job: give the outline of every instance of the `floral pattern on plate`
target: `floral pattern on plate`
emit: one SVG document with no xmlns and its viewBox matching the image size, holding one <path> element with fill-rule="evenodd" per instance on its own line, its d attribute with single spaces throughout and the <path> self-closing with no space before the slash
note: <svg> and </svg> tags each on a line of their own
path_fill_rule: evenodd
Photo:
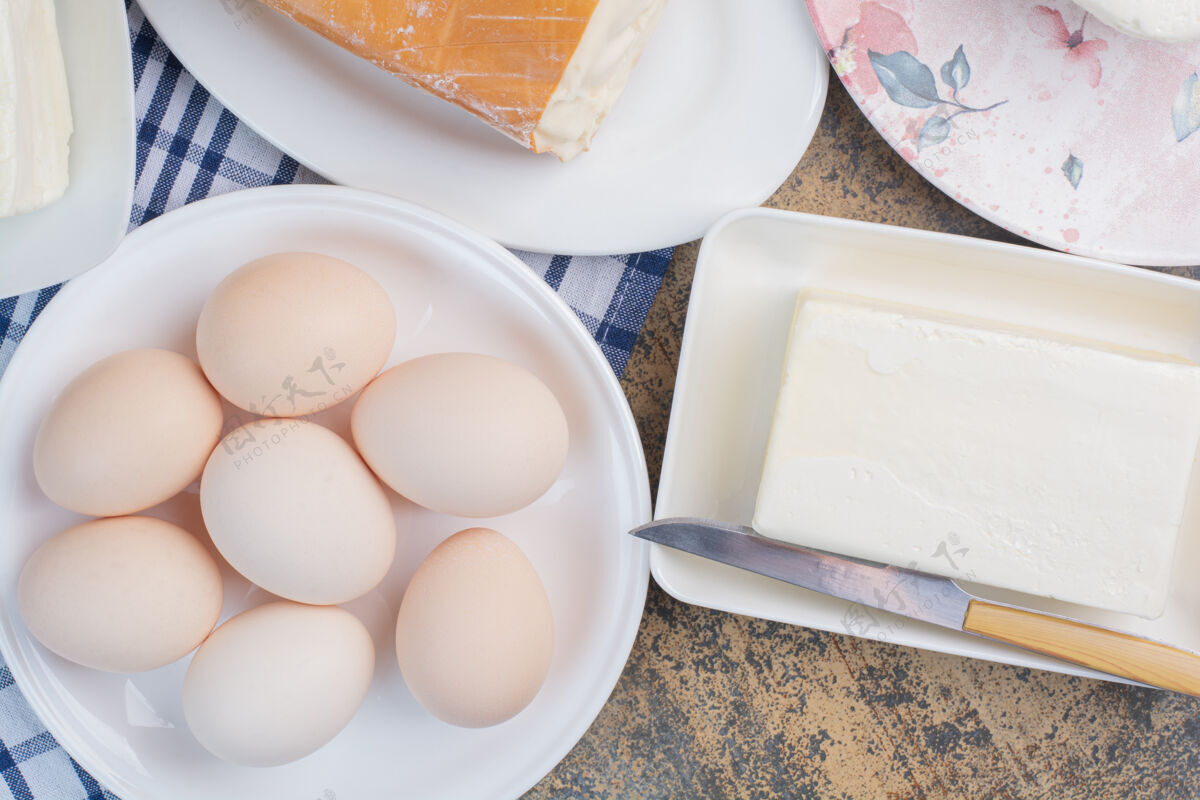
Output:
<svg viewBox="0 0 1200 800">
<path fill-rule="evenodd" d="M 959 202 L 1013 232 L 1056 249 L 1146 266 L 1200 264 L 1200 106 L 1200 43 L 1168 44 L 1135 39 L 1108 27 L 1068 0 L 1011 0 L 999 4 L 949 0 L 807 0 L 816 30 L 835 70 L 859 106 L 892 147 L 921 174 Z"/>
</svg>

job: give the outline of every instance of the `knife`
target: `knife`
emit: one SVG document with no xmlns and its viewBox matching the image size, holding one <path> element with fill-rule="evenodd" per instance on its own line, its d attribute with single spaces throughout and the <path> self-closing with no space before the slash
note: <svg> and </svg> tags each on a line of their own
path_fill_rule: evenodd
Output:
<svg viewBox="0 0 1200 800">
<path fill-rule="evenodd" d="M 965 592 L 952 579 L 801 547 L 762 536 L 750 528 L 697 518 L 666 518 L 630 530 L 636 537 L 866 606 L 1005 643 L 1144 684 L 1200 697 L 1200 655 L 1161 643 L 1060 616 L 984 600 Z"/>
</svg>

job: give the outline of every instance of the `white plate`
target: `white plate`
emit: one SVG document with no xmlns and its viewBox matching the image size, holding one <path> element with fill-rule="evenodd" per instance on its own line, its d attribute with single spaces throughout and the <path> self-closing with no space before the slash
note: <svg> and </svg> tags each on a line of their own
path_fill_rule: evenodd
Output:
<svg viewBox="0 0 1200 800">
<path fill-rule="evenodd" d="M 586 730 L 614 687 L 636 634 L 647 584 L 648 553 L 624 531 L 649 518 L 648 482 L 635 424 L 612 371 L 571 310 L 522 263 L 497 245 L 431 212 L 388 198 L 336 187 L 285 187 L 238 192 L 190 205 L 134 231 L 105 264 L 64 288 L 33 325 L 0 383 L 0 408 L 5 442 L 0 467 L 0 648 L 21 689 L 49 729 L 78 761 L 123 800 L 241 798 L 376 800 L 382 797 L 507 798 L 519 795 L 553 767 Z M 56 393 L 87 364 L 114 351 L 151 344 L 194 355 L 194 324 L 203 301 L 222 276 L 249 259 L 287 248 L 318 251 L 346 258 L 382 282 L 397 309 L 399 326 L 392 364 L 423 353 L 462 349 L 496 354 L 524 365 L 548 383 L 564 406 L 573 439 L 564 472 L 546 495 L 527 509 L 491 522 L 460 520 L 421 510 L 392 495 L 401 533 L 395 565 L 379 589 L 347 606 L 371 629 L 377 648 L 376 674 L 367 701 L 347 728 L 327 747 L 293 764 L 273 769 L 238 768 L 208 755 L 189 734 L 181 711 L 180 692 L 186 661 L 133 676 L 100 673 L 66 663 L 34 643 L 15 611 L 16 574 L 36 544 L 79 518 L 42 497 L 30 472 L 30 453 L 36 428 Z M 441 723 L 420 708 L 404 687 L 392 650 L 394 618 L 404 586 L 420 560 L 445 536 L 473 524 L 492 525 L 517 541 L 545 582 L 555 618 L 555 650 L 548 681 L 530 706 L 510 721 L 490 729 L 464 730 Z M 227 571 L 224 618 L 268 598 Z M 201 531 L 196 494 L 186 492 L 153 513 Z M 349 402 L 328 411 L 322 422 L 347 435 Z"/>
<path fill-rule="evenodd" d="M 511 247 L 555 253 L 604 254 L 643 251 L 697 239 L 719 215 L 736 208 L 759 205 L 789 175 L 811 139 L 825 100 L 828 68 L 803 4 L 790 0 L 672 0 L 626 90 L 595 139 L 593 149 L 564 166 L 552 156 L 531 154 L 462 110 L 411 87 L 252 0 L 140 0 L 142 8 L 173 52 L 214 95 L 257 131 L 310 168 L 336 182 L 412 200 L 449 215 Z"/>
<path fill-rule="evenodd" d="M 1159 273 L 1040 250 L 942 234 L 781 211 L 753 210 L 728 215 L 707 234 L 699 254 L 685 330 L 655 517 L 700 516 L 744 524 L 751 520 L 797 292 L 803 288 L 824 288 L 1020 324 L 1200 360 L 1200 283 Z M 1097 677 L 1098 673 L 961 633 L 910 621 L 657 546 L 651 554 L 651 571 L 662 588 L 681 600 L 718 609 L 960 655 Z M 1200 650 L 1200 588 L 1192 574 L 1200 558 L 1200 479 L 1193 473 L 1190 507 L 1185 518 L 1166 613 L 1153 621 L 974 586 L 982 595 L 1108 625 L 1194 650 Z"/>
<path fill-rule="evenodd" d="M 32 213 L 0 219 L 0 297 L 10 296 L 67 280 L 100 263 L 117 245 L 128 226 L 134 179 L 134 101 L 131 56 L 125 7 L 123 0 L 56 0 L 58 28 L 66 69 L 74 127 L 70 143 L 69 169 L 70 181 L 64 196 L 53 204 Z"/>
</svg>

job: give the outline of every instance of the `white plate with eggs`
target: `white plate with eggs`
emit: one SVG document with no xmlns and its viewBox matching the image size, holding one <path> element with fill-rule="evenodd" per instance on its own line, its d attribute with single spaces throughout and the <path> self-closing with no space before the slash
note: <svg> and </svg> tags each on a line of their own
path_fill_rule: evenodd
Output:
<svg viewBox="0 0 1200 800">
<path fill-rule="evenodd" d="M 620 387 L 596 345 L 565 304 L 520 261 L 495 244 L 432 212 L 389 198 L 337 187 L 276 187 L 230 194 L 185 207 L 139 229 L 102 265 L 64 288 L 34 324 L 0 383 L 0 408 L 5 444 L 0 461 L 0 649 L 29 703 L 71 755 L 123 800 L 239 798 L 504 798 L 517 796 L 545 775 L 585 732 L 616 683 L 632 645 L 642 612 L 648 573 L 647 552 L 624 532 L 650 518 L 648 481 L 637 432 Z M 123 674 L 89 669 L 56 655 L 34 639 L 17 609 L 17 578 L 30 553 L 57 533 L 89 518 L 56 505 L 40 489 L 33 470 L 34 437 L 56 398 L 76 375 L 103 357 L 134 348 L 163 348 L 196 359 L 196 323 L 207 298 L 227 274 L 251 260 L 283 251 L 317 252 L 346 260 L 369 274 L 383 287 L 396 312 L 396 334 L 387 367 L 432 353 L 469 352 L 497 356 L 530 372 L 550 389 L 564 412 L 570 437 L 565 463 L 547 492 L 520 510 L 488 518 L 456 517 L 422 508 L 387 489 L 397 529 L 394 561 L 378 587 L 341 606 L 363 624 L 374 645 L 374 668 L 365 699 L 343 730 L 312 754 L 277 767 L 246 767 L 215 757 L 189 730 L 181 698 L 190 656 L 150 671 Z M 543 584 L 552 616 L 553 644 L 545 683 L 523 711 L 491 727 L 463 728 L 442 721 L 414 699 L 398 667 L 394 644 L 400 601 L 419 563 L 452 534 L 478 525 L 501 531 L 525 555 Z M 219 564 L 225 588 L 219 625 L 240 612 L 277 600 L 227 565 L 205 532 L 197 484 L 142 513 L 176 524 L 195 535 Z M 338 701 L 359 690 L 330 682 L 295 703 L 336 718 Z M 353 397 L 310 418 L 350 443 Z M 334 619 L 327 641 L 358 647 L 353 629 Z M 436 457 L 416 472 L 425 492 L 439 491 Z M 404 634 L 436 646 L 443 638 L 436 626 L 415 626 Z M 225 430 L 255 418 L 224 402 Z M 258 639 L 251 626 L 221 643 L 227 649 Z M 227 659 L 204 673 L 205 692 L 222 679 Z M 264 310 L 261 337 L 284 325 Z M 154 386 L 130 386 L 134 394 L 154 393 Z"/>
</svg>

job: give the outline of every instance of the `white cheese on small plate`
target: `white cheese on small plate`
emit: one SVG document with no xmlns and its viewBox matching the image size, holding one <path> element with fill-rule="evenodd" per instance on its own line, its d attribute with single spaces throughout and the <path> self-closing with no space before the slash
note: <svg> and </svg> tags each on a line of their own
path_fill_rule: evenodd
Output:
<svg viewBox="0 0 1200 800">
<path fill-rule="evenodd" d="M 72 125 L 64 63 L 58 38 L 53 0 L 0 0 L 0 217 L 29 212 L 49 204 L 61 197 L 68 183 L 68 146 Z"/>
<path fill-rule="evenodd" d="M 1081 7 L 1092 13 L 1103 22 L 1121 31 L 1134 36 L 1171 42 L 1184 41 L 1200 38 L 1200 0 L 1075 0 Z"/>
<path fill-rule="evenodd" d="M 1153 617 L 1162 613 L 1200 432 L 1200 367 L 1175 358 L 1064 339 L 980 321 L 840 296 L 802 295 L 799 299 L 757 501 L 754 527 L 764 535 L 816 548 L 1100 608 Z"/>
</svg>

